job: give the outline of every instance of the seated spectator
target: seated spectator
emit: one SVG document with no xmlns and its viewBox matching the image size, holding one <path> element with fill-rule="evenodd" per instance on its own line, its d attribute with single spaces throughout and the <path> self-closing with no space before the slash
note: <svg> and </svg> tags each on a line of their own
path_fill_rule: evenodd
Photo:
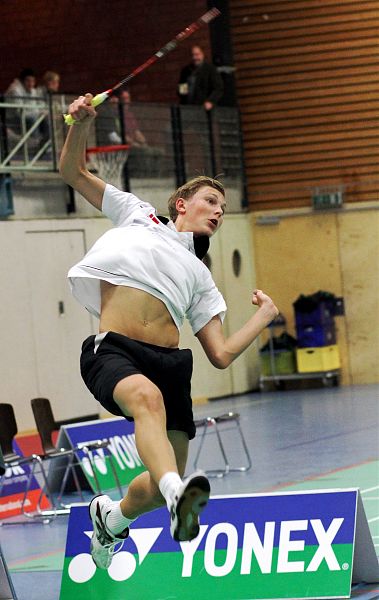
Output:
<svg viewBox="0 0 379 600">
<path fill-rule="evenodd" d="M 53 71 L 46 71 L 43 77 L 43 84 L 37 88 L 37 92 L 39 96 L 45 97 L 49 94 L 57 93 L 59 91 L 60 81 L 60 75 Z"/>
<path fill-rule="evenodd" d="M 35 121 L 39 114 L 38 106 L 39 106 L 37 99 L 38 95 L 36 84 L 36 77 L 34 71 L 28 68 L 20 72 L 19 77 L 14 80 L 7 89 L 4 96 L 9 100 L 23 104 L 29 108 L 23 112 L 28 124 L 31 124 Z"/>
<path fill-rule="evenodd" d="M 141 130 L 137 119 L 134 113 L 131 109 L 131 95 L 129 91 L 125 90 L 120 93 L 120 99 L 122 103 L 123 111 L 122 109 L 125 140 L 131 147 L 129 152 L 128 167 L 129 173 L 131 177 L 138 177 L 149 176 L 154 177 L 159 176 L 161 168 L 161 162 L 163 153 L 161 149 L 156 147 L 150 146 L 144 134 Z"/>
<path fill-rule="evenodd" d="M 38 92 L 36 86 L 36 76 L 32 69 L 27 68 L 20 72 L 19 77 L 14 80 L 7 89 L 4 95 L 9 102 L 20 105 L 14 109 L 7 109 L 6 114 L 6 119 L 8 130 L 8 137 L 16 142 L 19 136 L 23 134 L 21 115 L 23 117 L 27 130 L 33 125 L 45 107 L 45 103 L 38 99 Z M 43 135 L 41 126 L 33 133 L 32 138 L 29 138 L 29 142 L 36 144 L 39 140 L 39 134 Z"/>
<path fill-rule="evenodd" d="M 198 45 L 194 45 L 191 50 L 191 63 L 185 66 L 181 71 L 178 88 L 180 103 L 182 104 L 203 106 L 206 111 L 211 110 L 217 103 L 223 95 L 223 81 L 215 66 L 206 61 L 203 49 Z"/>
<path fill-rule="evenodd" d="M 119 100 L 118 95 L 114 94 L 108 100 L 97 109 L 97 117 L 95 121 L 96 131 L 96 142 L 98 146 L 116 145 L 123 144 L 120 119 Z"/>
<path fill-rule="evenodd" d="M 43 76 L 43 84 L 37 88 L 37 92 L 38 96 L 45 99 L 44 107 L 46 111 L 46 118 L 40 123 L 39 130 L 41 135 L 40 146 L 44 145 L 49 139 L 51 135 L 51 128 L 49 123 L 50 103 L 52 100 L 51 94 L 55 94 L 59 91 L 60 81 L 60 75 L 53 71 L 46 71 Z M 52 114 L 60 114 L 59 100 L 53 104 L 55 104 L 55 112 L 53 109 Z"/>
</svg>

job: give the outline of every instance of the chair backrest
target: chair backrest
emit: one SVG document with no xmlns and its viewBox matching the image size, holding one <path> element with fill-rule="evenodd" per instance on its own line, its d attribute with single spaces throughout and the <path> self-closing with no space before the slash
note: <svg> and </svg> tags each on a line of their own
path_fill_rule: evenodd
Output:
<svg viewBox="0 0 379 600">
<path fill-rule="evenodd" d="M 57 428 L 50 402 L 47 398 L 35 398 L 31 400 L 31 405 L 35 420 L 36 425 L 40 436 L 42 446 L 45 454 L 56 450 L 52 439 L 52 434 Z"/>
<path fill-rule="evenodd" d="M 5 460 L 8 455 L 13 455 L 13 448 L 12 443 L 14 438 L 18 431 L 13 406 L 10 404 L 4 403 L 0 403 L 0 444 Z"/>
</svg>

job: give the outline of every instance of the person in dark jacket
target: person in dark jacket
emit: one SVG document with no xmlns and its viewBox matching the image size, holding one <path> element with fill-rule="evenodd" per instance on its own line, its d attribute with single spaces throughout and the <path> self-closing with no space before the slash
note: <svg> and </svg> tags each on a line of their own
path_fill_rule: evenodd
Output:
<svg viewBox="0 0 379 600">
<path fill-rule="evenodd" d="M 208 111 L 214 107 L 223 95 L 223 84 L 222 79 L 215 66 L 205 61 L 205 55 L 203 49 L 198 45 L 194 45 L 191 50 L 192 59 L 190 64 L 184 67 L 181 72 L 178 89 L 181 104 L 197 105 L 202 106 Z"/>
</svg>

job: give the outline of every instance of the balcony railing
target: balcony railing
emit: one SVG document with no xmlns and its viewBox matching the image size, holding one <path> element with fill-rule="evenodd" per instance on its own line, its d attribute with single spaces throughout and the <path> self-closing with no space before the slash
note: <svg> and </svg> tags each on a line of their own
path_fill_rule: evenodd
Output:
<svg viewBox="0 0 379 600">
<path fill-rule="evenodd" d="M 207 113 L 202 107 L 169 105 L 146 103 L 134 103 L 128 106 L 108 101 L 98 108 L 98 115 L 89 137 L 88 146 L 115 145 L 125 143 L 131 144 L 128 160 L 123 172 L 125 189 L 133 190 L 143 187 L 156 185 L 157 179 L 165 180 L 168 186 L 173 188 L 182 184 L 190 178 L 198 175 L 219 176 L 225 184 L 232 187 L 238 195 L 241 208 L 245 202 L 245 185 L 239 114 L 237 108 L 219 107 Z M 0 95 L 0 173 L 11 174 L 18 171 L 57 171 L 57 164 L 67 131 L 62 115 L 74 96 L 57 94 L 42 98 L 29 98 L 9 99 Z"/>
</svg>

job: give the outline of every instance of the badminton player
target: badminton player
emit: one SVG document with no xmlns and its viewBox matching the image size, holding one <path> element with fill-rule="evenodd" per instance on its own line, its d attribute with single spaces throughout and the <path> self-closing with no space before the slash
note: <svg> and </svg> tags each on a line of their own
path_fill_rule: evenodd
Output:
<svg viewBox="0 0 379 600">
<path fill-rule="evenodd" d="M 69 274 L 73 294 L 81 304 L 100 319 L 99 334 L 90 336 L 82 343 L 81 372 L 86 385 L 102 406 L 112 413 L 134 421 L 137 450 L 147 470 L 133 480 L 121 502 L 115 502 L 105 495 L 94 497 L 89 506 L 94 529 L 91 544 L 91 555 L 98 568 L 108 569 L 117 544 L 127 538 L 130 526 L 137 517 L 166 503 L 170 514 L 172 536 L 177 541 L 192 540 L 199 533 L 199 516 L 206 505 L 210 494 L 209 482 L 202 472 L 197 472 L 183 481 L 189 442 L 195 435 L 190 392 L 192 369 L 192 351 L 178 349 L 180 328 L 186 315 L 211 364 L 220 369 L 227 368 L 256 338 L 278 313 L 273 301 L 260 290 L 254 292 L 252 302 L 259 308 L 241 329 L 226 339 L 221 328 L 227 306 L 201 259 L 211 237 L 222 225 L 225 206 L 225 192 L 219 181 L 205 177 L 199 177 L 183 185 L 169 199 L 170 222 L 164 223 L 157 218 L 154 207 L 131 194 L 121 191 L 106 183 L 87 170 L 85 156 L 87 136 L 97 111 L 91 106 L 91 94 L 77 98 L 69 107 L 69 113 L 78 123 L 70 128 L 61 156 L 60 171 L 63 179 L 110 219 L 115 227 L 103 235 Z"/>
</svg>

